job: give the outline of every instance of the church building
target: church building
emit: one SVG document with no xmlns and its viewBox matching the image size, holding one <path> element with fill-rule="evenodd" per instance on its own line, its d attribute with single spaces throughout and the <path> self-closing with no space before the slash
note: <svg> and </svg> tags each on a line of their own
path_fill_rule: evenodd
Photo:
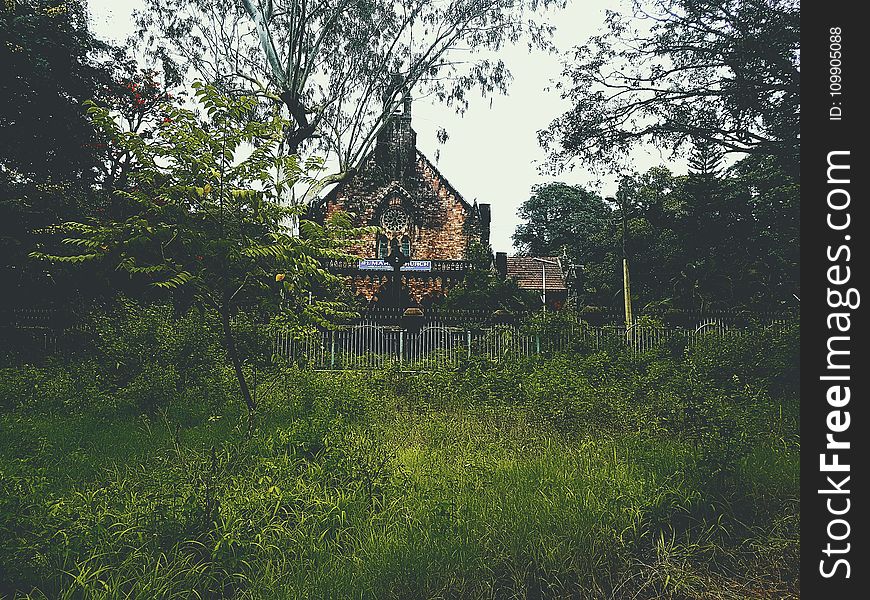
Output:
<svg viewBox="0 0 870 600">
<path fill-rule="evenodd" d="M 345 275 L 357 294 L 369 302 L 384 306 L 396 304 L 388 300 L 387 287 L 393 268 L 388 261 L 392 249 L 400 250 L 405 262 L 401 267 L 402 283 L 400 304 L 426 306 L 447 294 L 469 268 L 469 250 L 477 243 L 488 249 L 490 233 L 490 204 L 469 203 L 416 147 L 416 135 L 411 124 L 411 99 L 406 95 L 401 111 L 394 114 L 382 129 L 373 150 L 357 172 L 339 183 L 313 207 L 313 218 L 321 221 L 339 209 L 350 214 L 356 226 L 378 226 L 381 232 L 363 237 L 350 251 L 360 259 L 352 262 L 332 261 L 329 268 Z"/>
</svg>

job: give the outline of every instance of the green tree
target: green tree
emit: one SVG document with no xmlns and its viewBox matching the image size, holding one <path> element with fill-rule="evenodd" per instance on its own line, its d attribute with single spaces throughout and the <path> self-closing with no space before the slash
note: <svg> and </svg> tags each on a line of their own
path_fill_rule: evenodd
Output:
<svg viewBox="0 0 870 600">
<path fill-rule="evenodd" d="M 550 150 L 555 166 L 576 158 L 594 167 L 613 163 L 615 155 L 624 154 L 640 140 L 676 150 L 700 140 L 712 143 L 725 152 L 775 157 L 783 171 L 798 181 L 799 173 L 800 72 L 799 1 L 793 0 L 632 0 L 631 14 L 608 13 L 605 31 L 576 49 L 571 63 L 565 66 L 563 94 L 574 106 L 540 133 L 540 139 Z"/>
<path fill-rule="evenodd" d="M 548 49 L 550 28 L 528 19 L 529 13 L 547 5 L 564 5 L 565 0 L 447 0 L 439 3 L 428 0 L 383 1 L 375 0 L 147 0 L 148 10 L 139 15 L 140 34 L 168 72 L 179 71 L 178 65 L 194 70 L 199 78 L 228 90 L 244 90 L 285 107 L 292 119 L 285 138 L 289 153 L 299 152 L 307 141 L 314 140 L 339 163 L 340 176 L 360 164 L 388 119 L 402 105 L 403 97 L 413 88 L 464 109 L 468 90 L 478 88 L 485 94 L 505 90 L 510 76 L 503 62 L 494 54 L 507 42 L 514 42 L 527 32 L 529 44 Z"/>
<path fill-rule="evenodd" d="M 561 254 L 565 249 L 572 258 L 589 258 L 602 244 L 602 237 L 609 237 L 608 224 L 612 216 L 612 210 L 600 196 L 578 185 L 574 186 L 559 182 L 535 185 L 529 198 L 518 208 L 518 216 L 526 221 L 518 226 L 512 237 L 515 247 L 523 254 L 540 256 Z"/>
<path fill-rule="evenodd" d="M 31 254 L 35 258 L 73 265 L 103 260 L 130 274 L 145 277 L 155 287 L 190 294 L 193 300 L 219 313 L 225 348 L 234 368 L 244 401 L 252 418 L 256 407 L 245 378 L 241 358 L 236 344 L 231 318 L 240 305 L 277 299 L 279 286 L 292 300 L 316 286 L 336 284 L 338 280 L 321 266 L 321 258 L 347 258 L 342 249 L 360 232 L 351 228 L 347 216 L 338 215 L 323 226 L 302 220 L 300 236 L 295 236 L 288 226 L 299 212 L 284 201 L 291 187 L 307 178 L 306 172 L 317 167 L 313 160 L 301 165 L 296 157 L 278 153 L 286 123 L 279 115 L 265 122 L 250 118 L 256 102 L 251 98 L 230 99 L 206 85 L 195 84 L 195 96 L 206 116 L 168 105 L 164 121 L 153 137 L 123 130 L 111 110 L 91 104 L 89 111 L 92 120 L 108 139 L 134 156 L 137 167 L 129 173 L 130 189 L 118 189 L 115 193 L 120 208 L 111 216 L 84 222 L 68 222 L 51 229 L 66 236 L 60 242 L 66 253 L 46 248 Z M 312 299 L 305 309 L 309 317 L 325 319 L 344 309 L 337 301 Z"/>
<path fill-rule="evenodd" d="M 103 98 L 94 97 L 96 102 L 112 111 L 121 130 L 147 138 L 154 135 L 167 117 L 163 109 L 174 98 L 165 85 L 159 81 L 157 72 L 149 69 L 139 70 L 134 62 L 128 61 L 117 65 L 112 93 Z M 99 133 L 100 139 L 98 146 L 101 150 L 97 181 L 102 190 L 123 189 L 127 187 L 127 179 L 131 171 L 137 167 L 136 158 L 127 147 L 117 145 L 112 137 L 108 138 Z"/>
<path fill-rule="evenodd" d="M 792 305 L 793 295 L 799 295 L 799 196 L 797 184 L 783 172 L 774 158 L 748 157 L 726 170 L 719 169 L 716 151 L 695 150 L 690 173 L 680 177 L 662 166 L 621 178 L 618 194 L 627 204 L 627 253 L 630 265 L 632 297 L 636 307 L 641 310 L 665 307 L 698 310 L 713 310 L 737 308 L 776 309 Z M 578 292 L 582 303 L 617 308 L 621 305 L 621 203 L 606 212 L 592 211 L 596 218 L 573 228 L 571 210 L 558 208 L 576 193 L 571 187 L 556 187 L 567 193 L 562 199 L 550 194 L 539 194 L 528 202 L 520 215 L 529 221 L 520 225 L 514 239 L 523 241 L 526 252 L 548 256 L 566 249 L 570 257 L 583 268 Z"/>
<path fill-rule="evenodd" d="M 742 274 L 753 283 L 747 290 L 746 302 L 773 308 L 795 306 L 796 296 L 800 298 L 800 187 L 798 182 L 783 171 L 778 163 L 770 157 L 748 157 L 732 167 L 729 172 L 730 177 L 729 196 L 735 203 L 748 206 L 752 225 L 751 243 L 735 238 L 734 243 L 751 251 L 750 258 L 743 267 Z"/>
<path fill-rule="evenodd" d="M 55 183 L 77 180 L 92 181 L 99 154 L 95 150 L 96 132 L 82 111 L 83 101 L 108 96 L 114 83 L 113 71 L 99 59 L 112 59 L 113 49 L 94 38 L 87 28 L 87 14 L 84 2 L 49 0 L 22 0 L 4 3 L 0 8 L 0 58 L 5 74 L 0 80 L 0 98 L 3 108 L 0 112 L 0 172 L 16 180 Z"/>
<path fill-rule="evenodd" d="M 773 309 L 786 306 L 798 290 L 798 188 L 772 158 L 749 157 L 721 173 L 709 168 L 715 161 L 709 162 L 703 171 L 694 171 L 685 176 L 676 176 L 661 167 L 624 179 L 622 192 L 630 199 L 628 250 L 631 267 L 633 296 L 640 307 L 661 305 L 697 310 L 738 308 Z"/>
<path fill-rule="evenodd" d="M 694 146 L 688 158 L 689 174 L 701 178 L 711 178 L 721 174 L 722 165 L 724 154 L 715 144 L 708 140 L 699 140 Z"/>
<path fill-rule="evenodd" d="M 512 237 L 516 248 L 522 254 L 534 256 L 566 256 L 572 264 L 580 265 L 580 301 L 600 303 L 603 297 L 609 297 L 615 289 L 615 277 L 607 274 L 611 269 L 615 273 L 613 250 L 618 242 L 614 222 L 614 211 L 602 197 L 579 186 L 555 182 L 533 186 L 531 197 L 520 206 L 518 214 L 525 222 L 518 225 Z"/>
<path fill-rule="evenodd" d="M 120 58 L 115 50 L 95 39 L 88 29 L 86 8 L 83 2 L 72 0 L 19 0 L 0 4 L 0 62 L 3 72 L 0 82 L 0 247 L 0 286 L 4 291 L 0 303 L 13 306 L 30 305 L 49 296 L 53 286 L 47 284 L 43 271 L 28 261 L 27 255 L 35 242 L 34 230 L 49 224 L 90 215 L 97 204 L 98 192 L 95 188 L 105 153 L 99 135 L 86 117 L 82 104 L 91 98 L 103 101 L 116 92 L 114 66 Z M 65 298 L 69 295 L 69 288 L 63 285 Z"/>
</svg>

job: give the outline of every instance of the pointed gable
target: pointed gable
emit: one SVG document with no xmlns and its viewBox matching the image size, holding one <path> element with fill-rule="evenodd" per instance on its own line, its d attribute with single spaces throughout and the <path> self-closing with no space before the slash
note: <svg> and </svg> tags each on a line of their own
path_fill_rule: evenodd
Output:
<svg viewBox="0 0 870 600">
<path fill-rule="evenodd" d="M 320 219 L 340 210 L 350 213 L 356 226 L 381 226 L 382 233 L 368 235 L 351 251 L 362 258 L 378 257 L 385 242 L 396 239 L 409 249 L 411 258 L 417 260 L 465 260 L 470 245 L 477 242 L 489 245 L 489 205 L 476 206 L 468 203 L 433 163 L 416 148 L 416 134 L 411 127 L 410 102 L 405 101 L 403 112 L 393 115 L 380 134 L 376 145 L 359 170 L 332 189 L 318 205 Z"/>
</svg>

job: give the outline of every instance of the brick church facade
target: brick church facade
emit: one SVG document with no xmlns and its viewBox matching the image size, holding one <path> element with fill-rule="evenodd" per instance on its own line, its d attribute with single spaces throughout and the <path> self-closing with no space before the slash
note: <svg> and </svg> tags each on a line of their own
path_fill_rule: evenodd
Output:
<svg viewBox="0 0 870 600">
<path fill-rule="evenodd" d="M 490 233 L 490 204 L 469 203 L 416 147 L 416 134 L 411 126 L 411 102 L 407 96 L 401 111 L 393 115 L 381 131 L 374 148 L 359 170 L 332 189 L 313 209 L 313 218 L 321 221 L 339 209 L 350 214 L 356 226 L 377 226 L 380 230 L 361 239 L 350 251 L 360 259 L 355 262 L 334 263 L 329 267 L 344 274 L 357 295 L 372 303 L 383 303 L 391 268 L 384 263 L 392 246 L 397 246 L 410 261 L 402 269 L 402 291 L 406 304 L 425 306 L 445 296 L 469 267 L 468 254 L 471 247 L 478 243 L 488 250 Z"/>
</svg>

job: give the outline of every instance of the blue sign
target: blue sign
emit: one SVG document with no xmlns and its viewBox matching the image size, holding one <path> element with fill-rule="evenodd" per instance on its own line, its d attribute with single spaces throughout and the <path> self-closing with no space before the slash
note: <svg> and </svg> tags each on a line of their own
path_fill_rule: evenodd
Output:
<svg viewBox="0 0 870 600">
<path fill-rule="evenodd" d="M 386 271 L 392 271 L 391 265 L 384 260 L 376 259 L 366 259 L 358 261 L 358 268 L 361 270 Z M 425 260 L 412 260 L 404 264 L 400 269 L 402 272 L 426 272 L 431 271 L 432 267 L 431 261 Z"/>
<path fill-rule="evenodd" d="M 358 268 L 362 270 L 389 271 L 393 269 L 385 260 L 369 259 L 365 260 L 360 260 L 358 264 Z"/>
<path fill-rule="evenodd" d="M 400 270 L 403 271 L 421 271 L 426 272 L 431 271 L 432 266 L 431 261 L 425 260 L 412 260 L 403 265 Z"/>
</svg>

